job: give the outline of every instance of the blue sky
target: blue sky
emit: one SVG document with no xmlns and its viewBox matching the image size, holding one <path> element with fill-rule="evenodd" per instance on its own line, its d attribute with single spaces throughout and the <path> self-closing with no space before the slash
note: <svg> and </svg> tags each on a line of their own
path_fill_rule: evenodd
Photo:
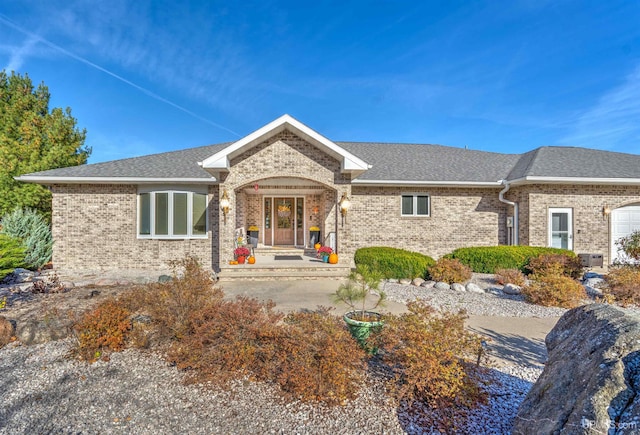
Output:
<svg viewBox="0 0 640 435">
<path fill-rule="evenodd" d="M 53 107 L 71 107 L 80 127 L 88 129 L 87 144 L 93 147 L 90 163 L 236 140 L 287 112 L 331 140 L 431 143 L 489 151 L 519 153 L 544 145 L 571 145 L 640 154 L 640 1 L 556 1 L 534 0 L 490 1 L 241 1 L 144 1 L 25 0 L 0 3 L 0 69 L 15 70 L 49 86 Z"/>
</svg>

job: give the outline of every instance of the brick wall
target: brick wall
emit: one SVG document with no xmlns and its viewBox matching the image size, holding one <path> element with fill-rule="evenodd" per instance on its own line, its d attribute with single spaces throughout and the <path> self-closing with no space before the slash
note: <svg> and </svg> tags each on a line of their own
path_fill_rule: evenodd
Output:
<svg viewBox="0 0 640 435">
<path fill-rule="evenodd" d="M 573 250 L 577 253 L 596 253 L 603 254 L 604 263 L 609 265 L 611 247 L 609 219 L 603 216 L 602 210 L 605 205 L 613 209 L 634 203 L 640 202 L 640 187 L 630 186 L 584 185 L 528 185 L 512 189 L 521 202 L 521 225 L 528 225 L 527 238 L 521 238 L 521 244 L 528 244 L 532 246 L 548 246 L 548 208 L 571 208 L 573 216 Z"/>
<path fill-rule="evenodd" d="M 168 262 L 190 254 L 198 256 L 205 266 L 215 269 L 233 257 L 234 228 L 256 224 L 263 232 L 262 193 L 250 191 L 256 182 L 261 189 L 287 191 L 294 197 L 297 189 L 305 189 L 306 227 L 320 225 L 323 238 L 336 231 L 341 262 L 349 262 L 357 248 L 368 246 L 394 246 L 424 253 L 437 258 L 459 247 L 507 244 L 505 218 L 513 213 L 512 208 L 498 200 L 499 188 L 412 188 L 351 186 L 349 176 L 340 172 L 340 161 L 286 130 L 233 159 L 229 173 L 221 177 L 220 185 L 209 187 L 208 239 L 174 240 L 137 239 L 136 230 L 137 185 L 52 185 L 53 205 L 54 265 L 60 270 L 101 269 L 126 269 L 167 270 Z M 527 185 L 511 189 L 505 197 L 519 203 L 519 239 L 521 245 L 546 246 L 548 242 L 548 207 L 573 208 L 574 251 L 603 253 L 608 263 L 610 250 L 609 221 L 601 215 L 605 203 L 612 209 L 640 201 L 640 187 L 555 185 Z M 431 197 L 430 217 L 401 217 L 401 194 L 426 193 Z M 219 198 L 225 190 L 229 195 L 232 211 L 225 217 L 219 210 Z M 341 215 L 337 203 L 344 192 L 351 198 L 351 207 L 345 219 Z M 293 186 L 269 185 L 269 180 L 293 177 L 297 182 Z M 318 206 L 318 214 L 312 214 L 313 206 Z"/>
<path fill-rule="evenodd" d="M 427 188 L 367 187 L 353 186 L 352 207 L 348 217 L 351 242 L 347 248 L 348 253 L 353 253 L 357 248 L 367 246 L 393 246 L 423 253 L 437 258 L 459 247 L 474 246 L 488 246 L 506 243 L 505 221 L 507 205 L 498 200 L 498 189 Z M 401 217 L 401 194 L 426 193 L 431 197 L 431 212 L 429 217 Z"/>
<path fill-rule="evenodd" d="M 52 228 L 54 240 L 53 264 L 60 271 L 87 270 L 154 270 L 163 271 L 170 270 L 169 261 L 183 258 L 187 254 L 196 255 L 207 267 L 211 267 L 214 250 L 211 240 L 211 231 L 217 228 L 217 215 L 215 221 L 211 214 L 213 209 L 209 206 L 209 237 L 205 239 L 177 240 L 137 239 L 137 186 L 131 185 L 52 185 L 53 203 Z"/>
</svg>

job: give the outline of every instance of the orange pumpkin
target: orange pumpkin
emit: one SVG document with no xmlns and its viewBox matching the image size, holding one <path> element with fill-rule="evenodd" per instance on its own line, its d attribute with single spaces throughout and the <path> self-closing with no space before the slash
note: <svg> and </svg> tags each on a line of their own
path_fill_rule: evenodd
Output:
<svg viewBox="0 0 640 435">
<path fill-rule="evenodd" d="M 314 247 L 316 250 L 316 251 L 320 249 L 322 245 L 320 243 L 316 243 L 314 246 Z"/>
<path fill-rule="evenodd" d="M 232 265 L 237 265 L 238 263 L 237 261 L 233 260 L 229 261 L 229 264 Z"/>
<path fill-rule="evenodd" d="M 247 260 L 248 264 L 255 264 L 256 259 L 255 258 L 254 256 L 249 256 Z"/>
<path fill-rule="evenodd" d="M 329 256 L 329 263 L 332 264 L 337 264 L 338 262 L 338 254 L 334 253 L 331 253 Z"/>
</svg>

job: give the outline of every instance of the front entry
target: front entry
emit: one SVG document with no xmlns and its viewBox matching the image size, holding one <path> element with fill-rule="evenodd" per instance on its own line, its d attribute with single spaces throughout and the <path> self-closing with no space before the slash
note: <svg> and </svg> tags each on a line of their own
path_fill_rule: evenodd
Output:
<svg viewBox="0 0 640 435">
<path fill-rule="evenodd" d="M 282 246 L 293 246 L 304 245 L 304 197 L 264 197 L 264 209 L 265 234 L 264 241 L 265 245 Z"/>
</svg>

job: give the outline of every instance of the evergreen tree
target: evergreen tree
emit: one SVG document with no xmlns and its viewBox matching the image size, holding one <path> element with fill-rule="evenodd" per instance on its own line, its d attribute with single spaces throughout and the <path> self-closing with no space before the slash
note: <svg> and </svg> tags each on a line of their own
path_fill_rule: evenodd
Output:
<svg viewBox="0 0 640 435">
<path fill-rule="evenodd" d="M 51 195 L 47 188 L 40 185 L 16 181 L 14 177 L 29 173 L 51 169 L 85 164 L 92 149 L 85 146 L 86 130 L 80 130 L 76 127 L 77 121 L 72 117 L 70 108 L 63 109 L 59 108 L 49 109 L 50 94 L 43 82 L 35 88 L 28 74 L 22 76 L 13 72 L 9 75 L 4 71 L 0 71 L 0 216 L 18 208 L 32 208 L 38 210 L 49 219 L 51 214 Z"/>
</svg>

